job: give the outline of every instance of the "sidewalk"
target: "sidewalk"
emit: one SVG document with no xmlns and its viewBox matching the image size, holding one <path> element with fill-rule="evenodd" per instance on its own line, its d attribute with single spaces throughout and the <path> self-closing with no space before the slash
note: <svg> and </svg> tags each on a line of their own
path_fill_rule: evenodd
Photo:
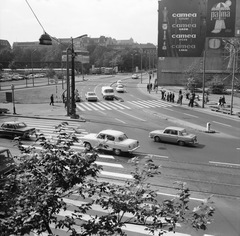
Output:
<svg viewBox="0 0 240 236">
<path fill-rule="evenodd" d="M 218 115 L 235 118 L 240 121 L 240 98 L 238 97 L 233 97 L 233 107 L 232 111 L 233 113 L 232 115 L 228 114 L 218 111 L 219 112 L 213 111 L 213 107 L 218 107 L 218 102 L 221 95 L 214 94 L 210 94 L 208 98 L 209 98 L 209 102 L 206 104 L 204 104 L 204 108 L 202 108 L 202 100 L 196 102 L 199 104 L 199 107 L 193 107 L 193 108 L 188 106 L 189 100 L 187 100 L 185 96 L 184 97 L 182 103 L 182 105 L 178 105 L 190 109 L 198 109 L 198 111 L 207 112 L 209 112 Z M 158 91 L 156 94 L 156 92 L 152 90 L 150 94 L 147 90 L 148 78 L 144 78 L 142 82 L 138 84 L 138 88 L 141 92 L 150 96 L 153 98 L 157 99 L 161 99 L 161 92 L 160 90 L 164 89 L 167 93 L 171 92 L 175 94 L 175 105 L 177 100 L 179 91 L 181 89 L 183 93 L 183 95 L 185 90 L 184 87 L 176 86 L 168 86 L 158 87 Z M 230 110 L 231 99 L 231 95 L 224 95 L 225 97 L 226 103 L 225 108 L 227 108 L 227 110 Z M 202 95 L 203 94 L 199 94 L 201 99 Z"/>
</svg>

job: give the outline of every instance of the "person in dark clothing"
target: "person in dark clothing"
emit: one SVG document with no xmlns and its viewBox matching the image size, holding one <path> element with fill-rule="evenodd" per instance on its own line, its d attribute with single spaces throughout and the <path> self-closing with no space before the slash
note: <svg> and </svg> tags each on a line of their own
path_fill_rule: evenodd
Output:
<svg viewBox="0 0 240 236">
<path fill-rule="evenodd" d="M 50 105 L 54 106 L 54 98 L 53 93 L 50 98 Z"/>
</svg>

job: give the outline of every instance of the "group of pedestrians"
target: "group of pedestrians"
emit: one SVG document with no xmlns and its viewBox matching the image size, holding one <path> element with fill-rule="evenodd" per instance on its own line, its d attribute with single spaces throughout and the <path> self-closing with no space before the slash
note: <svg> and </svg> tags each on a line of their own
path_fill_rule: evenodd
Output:
<svg viewBox="0 0 240 236">
<path fill-rule="evenodd" d="M 221 107 L 224 107 L 225 103 L 226 103 L 224 94 L 222 98 L 221 96 L 219 99 L 218 105 Z"/>
</svg>

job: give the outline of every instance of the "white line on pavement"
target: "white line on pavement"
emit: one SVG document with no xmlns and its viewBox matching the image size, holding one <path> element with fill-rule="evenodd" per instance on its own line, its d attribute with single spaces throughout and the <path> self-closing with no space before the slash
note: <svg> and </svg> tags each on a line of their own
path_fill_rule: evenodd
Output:
<svg viewBox="0 0 240 236">
<path fill-rule="evenodd" d="M 125 168 L 120 164 L 109 163 L 103 162 L 95 161 L 96 164 L 106 166 L 120 168 Z"/>
<path fill-rule="evenodd" d="M 105 171 L 101 171 L 100 174 L 102 175 L 116 177 L 128 179 L 133 179 L 133 176 L 128 174 L 117 173 Z"/>
<path fill-rule="evenodd" d="M 178 197 L 178 195 L 165 193 L 161 192 L 157 192 L 158 195 L 160 195 L 172 197 Z M 204 202 L 207 200 L 203 199 L 190 197 L 189 199 L 196 201 L 199 201 Z"/>
<path fill-rule="evenodd" d="M 235 166 L 240 167 L 240 164 L 231 163 L 227 163 L 219 162 L 209 161 L 210 164 L 222 165 L 229 166 Z"/>
<path fill-rule="evenodd" d="M 195 117 L 193 118 L 198 118 L 200 117 L 196 116 L 186 113 L 182 113 L 188 116 Z"/>
<path fill-rule="evenodd" d="M 211 122 L 218 124 L 229 127 L 233 127 L 230 125 L 226 124 L 214 121 Z"/>
<path fill-rule="evenodd" d="M 144 120 L 135 116 L 129 114 L 119 110 L 117 110 L 117 111 L 122 113 L 128 116 L 132 117 L 141 121 L 145 122 L 147 120 Z"/>
<path fill-rule="evenodd" d="M 116 120 L 122 123 L 126 124 L 127 123 L 119 119 L 115 118 Z"/>
</svg>

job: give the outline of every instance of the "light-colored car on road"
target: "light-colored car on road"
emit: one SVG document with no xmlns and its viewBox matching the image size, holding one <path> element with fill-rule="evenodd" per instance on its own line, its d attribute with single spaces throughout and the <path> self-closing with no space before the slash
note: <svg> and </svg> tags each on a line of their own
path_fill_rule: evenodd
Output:
<svg viewBox="0 0 240 236">
<path fill-rule="evenodd" d="M 126 92 L 125 86 L 122 84 L 120 84 L 116 86 L 116 91 L 118 92 L 122 92 L 122 93 Z"/>
<path fill-rule="evenodd" d="M 139 75 L 137 74 L 133 74 L 132 77 L 132 79 L 138 79 L 139 77 Z"/>
<path fill-rule="evenodd" d="M 140 147 L 139 145 L 139 141 L 133 139 L 129 139 L 126 134 L 120 131 L 108 129 L 100 132 L 98 134 L 94 133 L 90 133 L 83 136 L 79 138 L 83 143 L 86 149 L 86 150 L 90 151 L 93 148 L 97 148 L 102 150 L 113 151 L 115 155 L 120 155 L 122 152 L 131 153 Z"/>
<path fill-rule="evenodd" d="M 163 130 L 157 130 L 151 131 L 148 136 L 156 142 L 165 142 L 174 143 L 182 146 L 185 145 L 194 145 L 198 143 L 197 141 L 197 137 L 196 135 L 187 133 L 187 132 L 184 128 L 178 127 L 167 127 Z"/>
<path fill-rule="evenodd" d="M 103 86 L 102 88 L 102 92 L 101 92 L 104 100 L 105 99 L 112 99 L 112 101 L 115 97 L 114 93 L 114 89 L 110 86 Z"/>
<path fill-rule="evenodd" d="M 95 92 L 87 92 L 85 95 L 87 101 L 98 101 L 98 98 Z"/>
</svg>

